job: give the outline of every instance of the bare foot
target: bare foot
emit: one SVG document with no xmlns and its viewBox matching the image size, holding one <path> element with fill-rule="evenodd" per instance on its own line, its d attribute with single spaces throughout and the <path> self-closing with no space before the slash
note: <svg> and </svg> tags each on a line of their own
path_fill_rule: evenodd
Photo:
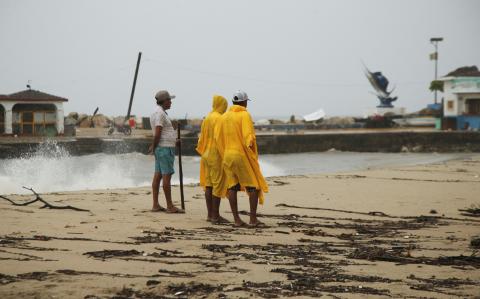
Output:
<svg viewBox="0 0 480 299">
<path fill-rule="evenodd" d="M 151 212 L 162 212 L 166 211 L 166 209 L 160 206 L 154 206 L 153 208 L 152 206 Z"/>
<path fill-rule="evenodd" d="M 268 226 L 266 224 L 262 222 L 257 220 L 258 221 L 252 222 L 250 222 L 249 225 L 253 228 L 264 228 Z"/>
<path fill-rule="evenodd" d="M 181 209 L 174 207 L 169 207 L 171 208 L 167 208 L 166 212 L 169 213 L 178 213 L 182 214 L 186 212 L 185 211 Z"/>
<path fill-rule="evenodd" d="M 230 221 L 229 221 L 223 217 L 221 216 L 217 217 L 219 218 L 214 218 L 210 221 L 214 224 L 223 224 L 230 223 Z"/>
<path fill-rule="evenodd" d="M 248 224 L 242 221 L 238 221 L 240 222 L 235 222 L 233 225 L 233 227 L 240 228 L 248 228 L 249 226 Z"/>
</svg>

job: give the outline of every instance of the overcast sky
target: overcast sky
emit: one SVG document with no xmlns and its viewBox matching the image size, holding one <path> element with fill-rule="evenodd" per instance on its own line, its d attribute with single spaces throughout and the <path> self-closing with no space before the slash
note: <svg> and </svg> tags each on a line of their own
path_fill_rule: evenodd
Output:
<svg viewBox="0 0 480 299">
<path fill-rule="evenodd" d="M 428 87 L 434 75 L 434 64 L 427 56 L 435 50 L 428 40 L 432 37 L 445 37 L 439 48 L 439 74 L 443 75 L 460 66 L 480 65 L 480 1 L 403 1 L 325 1 L 283 0 L 219 1 L 78 1 L 0 0 L 0 95 L 24 90 L 29 79 L 33 89 L 68 98 L 65 108 L 66 113 L 74 111 L 92 114 L 97 105 L 105 115 L 126 115 L 138 52 L 143 53 L 132 110 L 132 114 L 148 116 L 155 107 L 153 94 L 160 89 L 166 89 L 176 95 L 170 114 L 176 117 L 201 117 L 210 111 L 212 94 L 218 93 L 229 99 L 238 88 L 246 91 L 252 99 L 248 107 L 254 117 L 301 115 L 323 108 L 328 116 L 343 115 L 362 115 L 365 110 L 376 106 L 378 102 L 363 72 L 362 60 L 372 71 L 381 71 L 396 88 L 393 95 L 399 97 L 394 106 L 406 107 L 408 112 L 418 111 L 434 101 Z"/>
</svg>

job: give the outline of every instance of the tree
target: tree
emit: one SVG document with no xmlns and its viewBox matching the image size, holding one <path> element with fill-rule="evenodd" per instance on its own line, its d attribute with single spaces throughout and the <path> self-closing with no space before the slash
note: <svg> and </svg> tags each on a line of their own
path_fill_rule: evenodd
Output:
<svg viewBox="0 0 480 299">
<path fill-rule="evenodd" d="M 430 85 L 429 89 L 433 92 L 434 91 L 439 91 L 443 92 L 444 90 L 444 82 L 442 81 L 437 80 L 433 80 L 430 84 Z"/>
</svg>

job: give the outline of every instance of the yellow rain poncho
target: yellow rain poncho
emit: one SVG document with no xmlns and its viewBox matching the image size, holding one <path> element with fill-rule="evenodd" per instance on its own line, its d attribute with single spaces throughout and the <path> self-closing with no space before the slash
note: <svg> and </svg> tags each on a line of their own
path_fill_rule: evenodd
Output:
<svg viewBox="0 0 480 299">
<path fill-rule="evenodd" d="M 216 144 L 214 141 L 214 130 L 217 122 L 220 117 L 227 109 L 227 102 L 225 98 L 219 95 L 214 95 L 213 97 L 212 110 L 203 121 L 201 127 L 201 132 L 196 149 L 197 152 L 201 155 L 200 172 L 200 185 L 205 189 L 206 186 L 212 186 L 213 195 L 219 197 L 225 197 L 227 188 L 222 168 L 222 161 L 217 149 Z"/>
<path fill-rule="evenodd" d="M 268 186 L 261 172 L 258 160 L 258 155 L 255 132 L 252 119 L 245 107 L 233 104 L 227 112 L 222 115 L 215 131 L 215 138 L 219 152 L 223 158 L 223 165 L 226 178 L 226 182 L 228 189 L 239 183 L 243 189 L 246 187 L 255 187 L 259 192 L 259 203 L 263 205 L 264 197 L 263 193 L 268 192 Z"/>
</svg>

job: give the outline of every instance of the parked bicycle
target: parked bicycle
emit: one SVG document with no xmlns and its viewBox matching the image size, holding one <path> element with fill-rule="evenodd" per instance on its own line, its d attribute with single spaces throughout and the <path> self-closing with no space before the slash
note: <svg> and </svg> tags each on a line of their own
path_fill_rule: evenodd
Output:
<svg viewBox="0 0 480 299">
<path fill-rule="evenodd" d="M 130 136 L 132 131 L 130 126 L 126 124 L 120 125 L 112 122 L 112 124 L 109 128 L 107 132 L 108 135 L 112 135 L 115 131 L 121 133 L 128 136 L 129 134 Z"/>
</svg>

